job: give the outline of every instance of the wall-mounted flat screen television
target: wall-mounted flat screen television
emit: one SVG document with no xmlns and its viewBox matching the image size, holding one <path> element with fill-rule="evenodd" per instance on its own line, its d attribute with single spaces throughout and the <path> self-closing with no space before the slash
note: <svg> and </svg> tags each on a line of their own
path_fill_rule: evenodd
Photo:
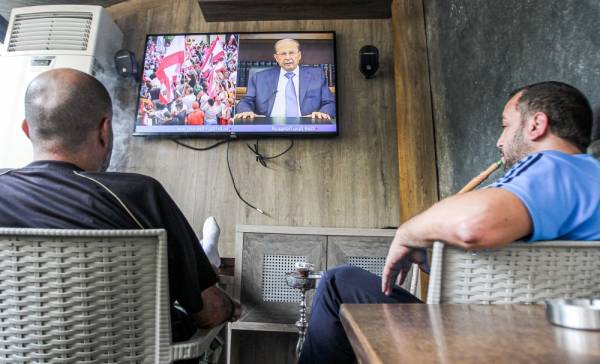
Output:
<svg viewBox="0 0 600 364">
<path fill-rule="evenodd" d="M 134 135 L 163 136 L 209 137 L 232 135 L 247 136 L 264 135 L 338 135 L 338 116 L 336 79 L 335 32 L 330 32 L 158 34 L 147 35 L 135 124 Z"/>
</svg>

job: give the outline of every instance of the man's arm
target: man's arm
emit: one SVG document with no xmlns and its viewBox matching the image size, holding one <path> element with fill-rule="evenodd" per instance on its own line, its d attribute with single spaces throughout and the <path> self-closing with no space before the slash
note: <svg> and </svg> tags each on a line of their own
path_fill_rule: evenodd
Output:
<svg viewBox="0 0 600 364">
<path fill-rule="evenodd" d="M 247 91 L 245 95 L 239 102 L 236 106 L 236 115 L 242 113 L 255 113 L 256 93 L 257 92 L 256 85 L 256 73 L 250 79 L 247 87 Z"/>
<path fill-rule="evenodd" d="M 304 72 L 309 72 L 311 85 L 318 85 L 318 88 L 310 89 L 312 93 L 309 105 L 302 104 L 304 111 L 308 110 L 311 112 L 302 116 L 307 117 L 319 120 L 330 120 L 336 117 L 336 109 L 335 96 L 329 90 L 326 79 L 323 73 L 320 69 L 313 69 L 309 68 Z M 307 94 L 304 99 L 305 100 L 309 99 Z M 318 93 L 319 99 L 316 98 Z"/>
<path fill-rule="evenodd" d="M 321 71 L 321 106 L 318 112 L 324 113 L 328 115 L 332 118 L 336 118 L 336 100 L 335 95 L 331 93 L 328 87 L 326 78 Z"/>
<path fill-rule="evenodd" d="M 530 234 L 532 230 L 532 220 L 526 207 L 515 194 L 499 188 L 489 188 L 451 197 L 437 203 L 427 210 L 404 223 L 397 231 L 388 253 L 382 279 L 382 288 L 385 293 L 389 292 L 393 279 L 397 273 L 402 262 L 413 253 L 414 248 L 423 248 L 430 247 L 434 241 L 440 240 L 448 244 L 467 249 L 478 249 L 502 246 Z"/>
<path fill-rule="evenodd" d="M 409 220 L 398 229 L 395 240 L 401 238 L 405 240 L 404 245 L 412 247 L 430 247 L 432 242 L 437 240 L 466 249 L 477 249 L 495 247 L 506 244 L 530 234 L 532 225 L 528 210 L 518 197 L 512 193 L 500 188 L 489 188 L 451 197 L 440 201 L 424 212 Z"/>
<path fill-rule="evenodd" d="M 216 273 L 210 264 L 193 230 L 182 213 L 162 185 L 156 180 L 150 177 L 133 174 L 121 174 L 91 173 L 116 191 L 144 227 L 164 227 L 167 231 L 168 238 L 169 284 L 169 292 L 171 300 L 176 300 L 194 320 L 198 327 L 213 327 L 229 319 L 234 320 L 239 317 L 240 306 L 234 302 L 215 285 L 218 281 Z"/>
<path fill-rule="evenodd" d="M 192 315 L 197 326 L 201 328 L 209 328 L 214 327 L 226 321 L 233 321 L 238 319 L 241 311 L 241 306 L 235 302 L 226 294 L 215 285 L 214 285 L 204 290 L 201 294 L 204 306 L 201 311 Z"/>
</svg>

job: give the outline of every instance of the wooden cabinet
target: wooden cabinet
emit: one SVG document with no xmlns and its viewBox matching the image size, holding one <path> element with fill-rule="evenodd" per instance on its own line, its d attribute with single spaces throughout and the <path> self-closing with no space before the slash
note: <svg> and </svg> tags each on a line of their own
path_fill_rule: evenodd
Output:
<svg viewBox="0 0 600 364">
<path fill-rule="evenodd" d="M 327 246 L 327 264 L 329 268 L 344 264 L 357 266 L 377 275 L 381 276 L 385 264 L 385 260 L 392 238 L 389 236 L 329 236 Z"/>
<path fill-rule="evenodd" d="M 389 229 L 302 228 L 298 227 L 238 225 L 236 229 L 236 252 L 234 286 L 234 296 L 243 304 L 245 311 L 240 320 L 228 325 L 227 363 L 295 363 L 294 351 L 297 338 L 297 331 L 294 325 L 298 317 L 300 295 L 298 291 L 287 286 L 285 282 L 285 273 L 293 271 L 296 260 L 315 264 L 315 270 L 325 270 L 341 264 L 351 264 L 381 275 L 389 246 L 396 230 Z M 410 290 L 410 285 L 413 280 L 409 277 L 406 281 L 404 288 Z M 312 300 L 314 290 L 307 295 L 309 304 Z"/>
<path fill-rule="evenodd" d="M 293 270 L 295 262 L 300 261 L 309 262 L 315 265 L 315 269 L 320 271 L 326 269 L 326 237 L 322 235 L 314 235 L 250 233 L 246 233 L 243 238 L 242 267 L 239 287 L 235 282 L 233 286 L 239 289 L 236 293 L 236 297 L 243 303 L 246 313 L 238 326 L 250 328 L 255 327 L 254 322 L 265 328 L 261 324 L 282 324 L 286 327 L 295 322 L 300 294 L 297 290 L 287 286 L 283 274 Z M 294 330 L 292 325 L 289 329 Z"/>
</svg>

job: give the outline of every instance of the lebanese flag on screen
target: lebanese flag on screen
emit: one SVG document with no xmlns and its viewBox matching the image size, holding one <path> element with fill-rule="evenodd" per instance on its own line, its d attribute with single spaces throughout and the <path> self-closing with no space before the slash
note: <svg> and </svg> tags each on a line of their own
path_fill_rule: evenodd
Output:
<svg viewBox="0 0 600 364">
<path fill-rule="evenodd" d="M 207 79 L 207 84 L 209 85 L 207 93 L 211 98 L 213 98 L 217 95 L 217 91 L 219 90 L 218 86 L 219 84 L 217 80 L 216 81 L 216 76 L 218 72 L 222 72 L 226 69 L 224 66 L 220 65 L 219 66 L 212 69 Z"/>
<path fill-rule="evenodd" d="M 156 74 L 159 80 L 166 90 L 166 95 L 160 94 L 160 100 L 164 105 L 173 100 L 172 80 L 174 80 L 179 72 L 184 61 L 184 53 L 185 47 L 184 36 L 175 36 L 166 51 L 160 63 Z"/>
<path fill-rule="evenodd" d="M 216 44 L 212 51 L 212 63 L 214 64 L 223 60 L 225 56 L 225 53 L 223 47 L 223 42 L 220 41 L 219 36 L 217 36 L 215 40 Z"/>
<path fill-rule="evenodd" d="M 208 90 L 206 90 L 206 91 L 209 96 L 209 97 L 214 98 L 215 94 L 214 96 L 215 87 L 213 84 L 215 72 L 209 72 L 209 74 L 206 79 L 207 84 L 208 86 Z"/>
<path fill-rule="evenodd" d="M 205 55 L 205 59 L 201 66 L 200 70 L 205 77 L 209 77 L 209 73 L 214 64 L 223 60 L 225 56 L 225 54 L 221 40 L 218 34 L 215 39 L 214 39 Z"/>
<path fill-rule="evenodd" d="M 232 34 L 230 37 L 230 39 L 228 43 L 228 45 L 230 45 L 237 44 L 237 40 L 235 36 L 235 35 Z"/>
<path fill-rule="evenodd" d="M 211 59 L 212 55 L 212 52 L 217 44 L 214 40 L 210 45 L 208 50 L 205 53 L 203 62 L 200 67 L 200 70 L 203 74 L 207 74 L 212 64 Z M 218 35 L 217 38 L 218 40 Z"/>
</svg>

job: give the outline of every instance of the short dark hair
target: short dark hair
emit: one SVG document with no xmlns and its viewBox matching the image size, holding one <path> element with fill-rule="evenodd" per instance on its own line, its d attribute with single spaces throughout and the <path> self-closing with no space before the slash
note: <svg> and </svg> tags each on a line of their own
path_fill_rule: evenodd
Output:
<svg viewBox="0 0 600 364">
<path fill-rule="evenodd" d="M 112 112 L 112 103 L 109 93 L 99 80 L 85 73 L 70 69 L 56 69 L 44 73 L 34 79 L 29 85 L 25 94 L 25 116 L 30 128 L 30 136 L 34 143 L 46 141 L 57 143 L 63 148 L 72 151 L 78 149 L 86 140 L 90 132 L 99 125 L 100 118 Z"/>
<path fill-rule="evenodd" d="M 516 89 L 510 93 L 510 98 L 521 92 L 517 107 L 524 118 L 536 112 L 542 112 L 546 114 L 549 120 L 549 128 L 552 133 L 578 147 L 581 151 L 585 151 L 590 142 L 593 122 L 593 114 L 589 102 L 584 94 L 576 88 L 568 84 L 555 81 L 547 81 L 533 84 Z"/>
</svg>

